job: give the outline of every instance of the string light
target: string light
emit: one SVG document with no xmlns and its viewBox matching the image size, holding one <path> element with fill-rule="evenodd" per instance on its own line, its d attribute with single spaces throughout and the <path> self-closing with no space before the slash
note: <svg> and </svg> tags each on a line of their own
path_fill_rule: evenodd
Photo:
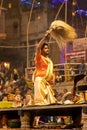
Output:
<svg viewBox="0 0 87 130">
<path fill-rule="evenodd" d="M 9 3 L 8 6 L 9 9 L 13 8 L 12 7 L 12 3 Z"/>
<path fill-rule="evenodd" d="M 73 16 L 77 15 L 76 14 L 73 10 L 72 15 Z"/>
<path fill-rule="evenodd" d="M 82 10 L 76 10 L 75 13 L 78 14 L 83 15 L 87 17 L 87 11 L 80 9 Z"/>
<path fill-rule="evenodd" d="M 31 5 L 32 7 L 32 1 L 26 0 L 20 0 L 22 4 L 26 4 L 30 6 Z M 39 7 L 40 3 L 41 2 L 35 2 L 34 5 L 35 8 Z"/>
<path fill-rule="evenodd" d="M 72 5 L 72 6 L 76 6 L 77 3 L 76 0 L 73 0 Z"/>
</svg>

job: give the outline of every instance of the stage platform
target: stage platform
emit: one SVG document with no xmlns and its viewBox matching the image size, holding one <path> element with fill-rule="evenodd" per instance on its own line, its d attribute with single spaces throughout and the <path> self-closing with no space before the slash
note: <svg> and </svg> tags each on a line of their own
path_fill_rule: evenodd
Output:
<svg viewBox="0 0 87 130">
<path fill-rule="evenodd" d="M 44 116 L 42 115 L 47 116 L 72 116 L 72 119 L 74 124 L 74 128 L 77 128 L 79 125 L 81 121 L 82 117 L 82 109 L 85 107 L 87 107 L 87 104 L 78 104 L 68 105 L 52 104 L 53 105 L 33 106 L 25 107 L 13 108 L 5 109 L 7 108 L 1 109 L 0 110 L 0 115 L 4 115 L 2 114 L 6 115 L 7 113 L 8 117 L 11 115 L 12 115 L 12 116 L 17 114 L 20 118 L 21 124 L 21 129 L 23 128 L 29 128 L 28 130 L 31 128 L 33 129 L 33 124 L 35 115 L 36 116 Z M 28 129 L 24 129 L 26 130 Z"/>
</svg>

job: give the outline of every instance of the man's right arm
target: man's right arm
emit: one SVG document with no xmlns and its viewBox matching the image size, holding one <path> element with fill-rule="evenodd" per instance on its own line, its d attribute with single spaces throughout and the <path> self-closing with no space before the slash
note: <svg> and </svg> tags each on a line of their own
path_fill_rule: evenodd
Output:
<svg viewBox="0 0 87 130">
<path fill-rule="evenodd" d="M 40 54 L 41 52 L 41 48 L 45 41 L 47 37 L 50 33 L 50 30 L 48 30 L 44 36 L 40 41 L 37 47 L 36 53 Z"/>
</svg>

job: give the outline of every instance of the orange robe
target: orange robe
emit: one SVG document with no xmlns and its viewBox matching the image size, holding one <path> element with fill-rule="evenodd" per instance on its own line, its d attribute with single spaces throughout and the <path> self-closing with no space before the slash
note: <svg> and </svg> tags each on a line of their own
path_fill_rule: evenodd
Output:
<svg viewBox="0 0 87 130">
<path fill-rule="evenodd" d="M 37 54 L 35 58 L 36 70 L 35 68 L 34 75 L 34 101 L 36 105 L 41 105 L 52 104 L 56 102 L 56 100 L 54 96 L 54 93 L 51 86 L 51 83 L 53 83 L 54 76 L 53 75 L 53 64 L 51 60 L 47 57 L 45 57 L 39 54 Z"/>
</svg>

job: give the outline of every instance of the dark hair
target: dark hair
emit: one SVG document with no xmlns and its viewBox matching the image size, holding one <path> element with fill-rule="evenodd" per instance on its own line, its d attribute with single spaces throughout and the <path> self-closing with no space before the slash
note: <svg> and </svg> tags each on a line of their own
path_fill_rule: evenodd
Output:
<svg viewBox="0 0 87 130">
<path fill-rule="evenodd" d="M 44 43 L 41 48 L 42 51 L 45 45 L 48 46 L 48 44 L 46 43 Z"/>
</svg>

